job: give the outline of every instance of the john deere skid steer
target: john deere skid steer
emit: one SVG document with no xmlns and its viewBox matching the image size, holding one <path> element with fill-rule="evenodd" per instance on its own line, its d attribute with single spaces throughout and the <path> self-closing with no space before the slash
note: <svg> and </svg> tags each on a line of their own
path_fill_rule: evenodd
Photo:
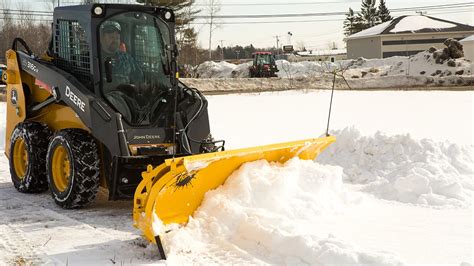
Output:
<svg viewBox="0 0 474 266">
<path fill-rule="evenodd" d="M 158 219 L 165 223 L 185 223 L 202 201 L 205 192 L 224 183 L 228 175 L 245 162 L 263 159 L 282 163 L 295 156 L 306 159 L 313 159 L 333 141 L 334 136 L 230 151 L 224 151 L 224 141 L 214 141 L 211 135 L 206 100 L 202 93 L 181 83 L 176 77 L 177 47 L 175 43 L 175 17 L 170 9 L 138 5 L 94 4 L 55 8 L 52 29 L 52 38 L 47 54 L 39 58 L 33 54 L 23 40 L 15 39 L 11 49 L 6 52 L 7 69 L 3 71 L 2 78 L 7 85 L 6 155 L 9 159 L 12 182 L 17 190 L 25 193 L 42 192 L 49 189 L 55 202 L 63 208 L 76 208 L 85 206 L 93 201 L 100 186 L 108 188 L 109 200 L 134 199 L 133 216 L 135 226 L 141 229 L 149 241 L 159 244 L 158 232 L 153 232 L 153 224 Z"/>
</svg>

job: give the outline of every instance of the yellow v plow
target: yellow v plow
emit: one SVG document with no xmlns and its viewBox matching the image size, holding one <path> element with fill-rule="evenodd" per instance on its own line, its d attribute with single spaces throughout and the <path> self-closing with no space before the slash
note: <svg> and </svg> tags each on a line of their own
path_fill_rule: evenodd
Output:
<svg viewBox="0 0 474 266">
<path fill-rule="evenodd" d="M 200 205 L 206 192 L 216 188 L 224 183 L 229 175 L 244 163 L 263 159 L 272 162 L 283 163 L 294 157 L 307 160 L 313 160 L 329 145 L 336 140 L 334 135 L 322 138 L 312 139 L 255 147 L 175 158 L 166 160 L 163 164 L 155 168 L 149 164 L 146 172 L 142 172 L 143 179 L 136 190 L 134 198 L 134 208 L 133 212 L 134 226 L 141 229 L 146 239 L 158 245 L 163 259 L 164 255 L 159 238 L 160 232 L 153 232 L 154 217 L 158 216 L 163 224 L 175 223 L 184 224 Z"/>
</svg>

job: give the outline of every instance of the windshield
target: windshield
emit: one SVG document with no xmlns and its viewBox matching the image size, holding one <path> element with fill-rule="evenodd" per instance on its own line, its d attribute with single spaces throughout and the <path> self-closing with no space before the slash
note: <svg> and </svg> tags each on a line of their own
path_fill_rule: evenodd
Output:
<svg viewBox="0 0 474 266">
<path fill-rule="evenodd" d="M 164 21 L 149 14 L 140 12 L 126 12 L 109 18 L 100 24 L 99 29 L 100 46 L 101 82 L 102 93 L 107 100 L 123 117 L 130 125 L 150 125 L 157 121 L 156 115 L 159 104 L 164 101 L 164 97 L 171 87 L 169 63 L 170 59 L 170 52 L 166 48 L 170 43 L 169 30 Z"/>
<path fill-rule="evenodd" d="M 257 54 L 256 61 L 257 61 L 256 64 L 261 65 L 267 64 L 271 64 L 272 60 L 273 59 L 271 54 Z"/>
</svg>

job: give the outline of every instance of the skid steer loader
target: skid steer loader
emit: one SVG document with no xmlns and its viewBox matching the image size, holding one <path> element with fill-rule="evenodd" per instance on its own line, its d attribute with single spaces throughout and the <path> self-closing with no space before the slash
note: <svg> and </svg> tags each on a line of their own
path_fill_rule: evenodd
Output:
<svg viewBox="0 0 474 266">
<path fill-rule="evenodd" d="M 148 240 L 158 245 L 164 258 L 158 231 L 153 229 L 153 225 L 160 220 L 164 223 L 184 223 L 200 204 L 206 191 L 223 184 L 228 175 L 245 162 L 264 159 L 281 163 L 295 156 L 306 159 L 313 159 L 334 140 L 333 136 L 230 151 L 224 151 L 224 141 L 215 141 L 211 136 L 206 100 L 202 93 L 181 83 L 176 77 L 177 47 L 175 43 L 175 17 L 170 9 L 140 5 L 92 4 L 75 6 L 59 7 L 54 10 L 51 42 L 47 53 L 40 57 L 35 56 L 22 39 L 15 39 L 10 50 L 6 51 L 7 67 L 1 76 L 7 85 L 6 154 L 9 160 L 12 182 L 18 191 L 26 193 L 42 192 L 49 189 L 54 201 L 60 206 L 67 209 L 83 207 L 93 201 L 100 186 L 107 188 L 110 200 L 133 199 L 133 213 L 134 225 L 142 230 Z"/>
</svg>

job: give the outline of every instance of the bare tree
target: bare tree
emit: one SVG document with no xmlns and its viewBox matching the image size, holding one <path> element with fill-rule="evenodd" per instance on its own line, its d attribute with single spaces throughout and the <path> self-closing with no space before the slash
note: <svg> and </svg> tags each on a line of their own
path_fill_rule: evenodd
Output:
<svg viewBox="0 0 474 266">
<path fill-rule="evenodd" d="M 301 41 L 298 41 L 296 45 L 296 49 L 299 51 L 306 51 L 306 46 L 304 41 L 300 40 Z"/>
<path fill-rule="evenodd" d="M 209 60 L 213 59 L 212 58 L 212 34 L 214 30 L 218 28 L 218 23 L 217 25 L 215 16 L 219 13 L 221 9 L 221 5 L 220 0 L 207 0 L 205 11 L 207 13 L 208 17 L 207 24 L 209 24 Z"/>
<path fill-rule="evenodd" d="M 329 50 L 333 50 L 338 49 L 338 46 L 336 42 L 332 41 L 328 41 L 327 43 L 327 47 Z"/>
<path fill-rule="evenodd" d="M 11 48 L 13 40 L 18 37 L 24 40 L 35 54 L 40 55 L 45 52 L 49 42 L 51 33 L 50 24 L 47 22 L 34 16 L 32 12 L 25 11 L 28 10 L 26 4 L 17 4 L 14 11 L 10 7 L 8 1 L 2 1 L 1 5 L 2 11 L 2 21 L 0 29 L 0 34 L 2 37 L 2 42 L 0 42 L 0 58 L 4 57 L 6 51 Z"/>
</svg>

